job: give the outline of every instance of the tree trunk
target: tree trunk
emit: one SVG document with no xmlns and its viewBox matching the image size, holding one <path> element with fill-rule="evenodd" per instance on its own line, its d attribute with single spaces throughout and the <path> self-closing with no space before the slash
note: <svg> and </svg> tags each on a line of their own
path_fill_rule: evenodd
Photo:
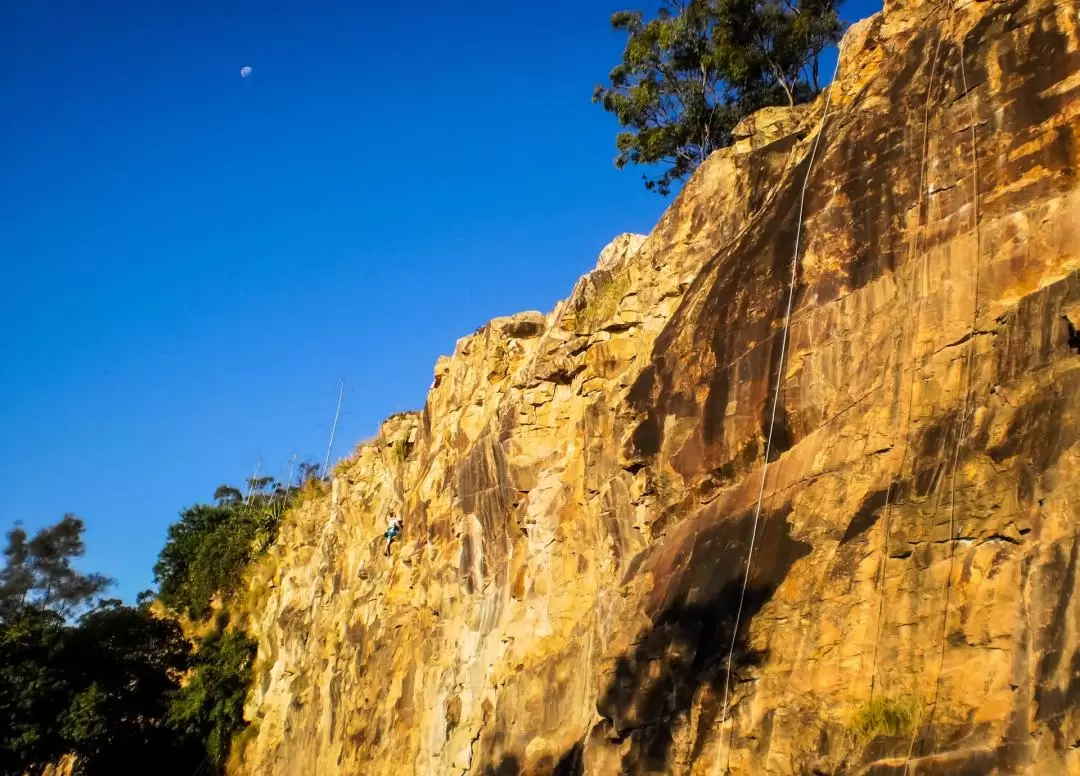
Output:
<svg viewBox="0 0 1080 776">
<path fill-rule="evenodd" d="M 775 62 L 770 61 L 769 63 L 774 76 L 783 89 L 789 101 L 789 107 L 793 107 L 795 103 L 792 90 L 788 86 L 783 71 L 779 68 Z"/>
<path fill-rule="evenodd" d="M 786 82 L 783 78 L 780 78 L 779 81 L 781 85 L 784 90 L 789 102 L 789 107 L 793 107 L 795 104 L 792 90 L 788 86 Z"/>
</svg>

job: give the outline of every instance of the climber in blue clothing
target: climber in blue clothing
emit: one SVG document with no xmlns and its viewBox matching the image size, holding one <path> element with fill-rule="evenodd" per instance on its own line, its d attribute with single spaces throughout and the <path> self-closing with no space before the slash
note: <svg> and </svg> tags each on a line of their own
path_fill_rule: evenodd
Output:
<svg viewBox="0 0 1080 776">
<path fill-rule="evenodd" d="M 390 554 L 390 550 L 393 540 L 400 536 L 402 531 L 402 522 L 400 516 L 392 516 L 390 522 L 389 526 L 385 533 L 386 543 L 384 555 L 388 557 Z"/>
</svg>

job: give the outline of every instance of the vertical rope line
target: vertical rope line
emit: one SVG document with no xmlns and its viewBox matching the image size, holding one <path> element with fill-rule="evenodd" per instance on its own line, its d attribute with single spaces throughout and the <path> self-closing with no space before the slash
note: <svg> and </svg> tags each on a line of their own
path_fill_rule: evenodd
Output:
<svg viewBox="0 0 1080 776">
<path fill-rule="evenodd" d="M 879 599 L 872 661 L 870 699 L 873 700 L 876 687 L 876 676 L 879 647 L 883 619 L 885 591 L 884 587 L 891 531 L 892 511 L 892 494 L 898 478 L 902 476 L 910 448 L 911 415 L 913 404 L 914 378 L 916 366 L 917 345 L 923 299 L 920 293 L 916 299 L 915 324 L 915 335 L 910 342 L 912 350 L 905 432 L 901 461 L 887 488 L 884 509 L 884 543 L 881 565 L 876 583 L 879 591 Z M 917 219 L 909 250 L 908 263 L 912 264 L 908 298 L 913 297 L 918 270 L 913 264 L 918 248 L 918 242 L 922 219 L 922 209 L 926 187 L 928 147 L 928 131 L 931 95 L 936 75 L 940 49 L 944 36 L 939 36 L 934 51 L 925 104 L 919 186 L 916 215 Z"/>
<path fill-rule="evenodd" d="M 328 470 L 329 462 L 336 432 L 338 425 L 343 398 L 344 386 L 344 381 L 342 380 L 340 386 L 339 395 L 333 423 L 323 467 L 322 474 L 323 478 L 328 476 Z"/>
<path fill-rule="evenodd" d="M 727 717 L 733 656 L 746 595 L 762 505 L 772 439 L 777 413 L 780 389 L 783 381 L 785 357 L 789 335 L 793 302 L 796 286 L 799 251 L 806 192 L 821 138 L 824 133 L 842 55 L 842 45 L 841 41 L 821 120 L 821 125 L 813 145 L 800 195 L 797 219 L 797 225 L 781 344 L 761 478 L 752 525 L 752 531 L 730 646 L 728 651 L 721 718 L 721 726 Z M 729 734 L 725 770 L 729 770 L 731 753 L 731 736 Z M 720 761 L 718 757 L 716 773 L 719 772 Z"/>
<path fill-rule="evenodd" d="M 945 582 L 940 641 L 941 648 L 933 698 L 924 728 L 930 728 L 939 698 L 947 644 L 947 623 L 956 553 L 955 522 L 955 498 L 958 464 L 966 433 L 969 409 L 974 355 L 975 337 L 980 309 L 980 275 L 981 233 L 979 221 L 979 194 L 978 179 L 979 175 L 976 121 L 966 74 L 964 37 L 961 36 L 959 56 L 965 102 L 967 106 L 971 131 L 972 177 L 972 229 L 975 240 L 974 293 L 972 318 L 965 361 L 965 373 L 960 424 L 953 459 L 950 490 L 949 533 L 949 562 L 947 578 Z M 910 760 L 918 733 L 918 726 L 912 736 L 905 764 L 905 774 L 909 771 Z"/>
</svg>

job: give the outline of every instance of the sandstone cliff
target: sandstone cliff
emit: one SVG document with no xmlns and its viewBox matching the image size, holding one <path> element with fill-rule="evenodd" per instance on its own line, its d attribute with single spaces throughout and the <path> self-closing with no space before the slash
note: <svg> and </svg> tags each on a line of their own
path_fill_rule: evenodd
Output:
<svg viewBox="0 0 1080 776">
<path fill-rule="evenodd" d="M 648 237 L 621 236 L 556 311 L 493 320 L 440 360 L 424 411 L 394 417 L 335 472 L 331 492 L 297 507 L 252 577 L 246 625 L 260 640 L 257 686 L 247 708 L 254 725 L 236 747 L 234 771 L 245 774 L 755 774 L 759 773 L 1080 774 L 1080 383 L 1080 139 L 1080 28 L 1076 1 L 960 2 L 952 6 L 913 1 L 894 5 L 849 31 L 830 98 L 800 110 L 764 112 L 747 121 L 736 144 L 707 161 Z M 391 509 L 404 513 L 404 541 L 385 559 L 380 536 Z M 790 329 L 784 325 L 797 233 L 799 238 Z"/>
</svg>

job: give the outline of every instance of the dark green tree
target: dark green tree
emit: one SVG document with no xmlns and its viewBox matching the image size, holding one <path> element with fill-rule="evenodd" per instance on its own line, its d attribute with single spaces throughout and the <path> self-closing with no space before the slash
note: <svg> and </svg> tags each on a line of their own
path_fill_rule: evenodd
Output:
<svg viewBox="0 0 1080 776">
<path fill-rule="evenodd" d="M 0 576 L 0 769 L 4 773 L 35 773 L 70 750 L 60 722 L 79 688 L 70 671 L 72 654 L 68 640 L 71 629 L 67 619 L 88 606 L 111 582 L 101 575 L 79 573 L 72 562 L 85 553 L 83 520 L 69 514 L 30 537 L 20 525 L 9 531 Z"/>
<path fill-rule="evenodd" d="M 60 720 L 69 705 L 73 690 L 66 672 L 67 660 L 64 639 L 66 632 L 62 619 L 54 613 L 29 609 L 0 623 L 0 774 L 38 774 L 47 764 L 59 760 L 68 750 L 62 731 Z"/>
<path fill-rule="evenodd" d="M 277 485 L 275 478 L 270 476 L 254 477 L 248 479 L 247 483 L 250 494 L 260 494 L 273 491 Z"/>
<path fill-rule="evenodd" d="M 232 734 L 244 726 L 242 711 L 251 676 L 255 643 L 241 633 L 217 631 L 202 641 L 196 655 L 176 621 L 156 617 L 143 594 L 137 608 L 99 597 L 107 581 L 99 575 L 81 575 L 70 562 L 84 552 L 82 522 L 68 516 L 30 538 L 18 527 L 10 533 L 0 579 L 0 773 L 35 776 L 68 755 L 74 755 L 74 776 L 153 773 L 162 776 L 189 776 L 199 768 L 208 774 L 221 773 Z M 199 513 L 212 527 L 211 534 L 224 526 L 217 513 Z M 77 622 L 71 615 L 79 610 L 84 612 Z"/>
<path fill-rule="evenodd" d="M 239 489 L 225 484 L 218 486 L 213 495 L 213 499 L 220 505 L 235 503 L 241 501 L 243 497 Z"/>
<path fill-rule="evenodd" d="M 246 726 L 243 709 L 251 679 L 257 644 L 243 632 L 221 630 L 213 632 L 201 640 L 195 655 L 195 670 L 187 683 L 174 696 L 170 717 L 173 726 L 188 736 L 204 741 L 208 759 L 217 768 L 223 767 L 227 759 L 232 736 Z"/>
<path fill-rule="evenodd" d="M 212 597 L 230 568 L 228 561 L 222 568 L 222 556 L 230 557 L 237 555 L 235 531 L 229 531 L 235 514 L 243 505 L 240 501 L 216 506 L 196 505 L 181 512 L 180 519 L 169 527 L 166 543 L 160 553 L 154 572 L 159 589 L 159 598 L 167 607 L 188 612 L 193 617 L 202 617 L 207 611 Z M 239 551 L 247 552 L 243 542 L 239 542 Z M 245 538 L 250 543 L 250 532 Z M 226 546 L 219 546 L 222 540 Z"/>
<path fill-rule="evenodd" d="M 732 143 L 732 131 L 740 119 L 764 106 L 800 103 L 813 97 L 820 89 L 818 60 L 823 50 L 837 42 L 843 30 L 837 11 L 839 0 L 667 0 L 653 19 L 647 21 L 641 12 L 622 11 L 612 15 L 611 26 L 629 37 L 621 61 L 609 74 L 610 86 L 596 86 L 593 97 L 625 128 L 616 137 L 616 167 L 622 168 L 631 163 L 656 167 L 654 176 L 643 175 L 647 188 L 667 195 L 673 184 L 686 178 L 712 151 Z"/>
<path fill-rule="evenodd" d="M 111 604 L 85 615 L 77 628 L 70 629 L 65 644 L 68 683 L 74 690 L 68 707 L 61 716 L 61 730 L 69 751 L 76 755 L 76 771 L 83 776 L 93 776 L 126 773 L 191 773 L 205 755 L 200 739 L 173 728 L 168 722 L 173 696 L 180 691 L 181 679 L 192 663 L 192 648 L 175 621 L 160 618 L 143 609 Z"/>
<path fill-rule="evenodd" d="M 225 599 L 241 581 L 247 564 L 274 541 L 281 517 L 296 492 L 282 487 L 272 477 L 250 481 L 253 490 L 246 499 L 232 498 L 237 489 L 220 486 L 215 493 L 215 505 L 198 504 L 181 511 L 179 520 L 169 527 L 168 536 L 154 569 L 161 602 L 173 610 L 186 612 L 193 619 L 206 618 L 216 594 Z"/>
<path fill-rule="evenodd" d="M 5 565 L 0 571 L 0 619 L 16 618 L 28 610 L 51 611 L 64 618 L 72 616 L 85 609 L 111 584 L 111 580 L 99 574 L 82 574 L 73 567 L 73 561 L 86 553 L 83 538 L 85 527 L 82 519 L 67 513 L 61 520 L 40 530 L 31 539 L 22 527 L 17 526 L 8 533 L 8 543 L 4 551 Z"/>
<path fill-rule="evenodd" d="M 168 724 L 173 694 L 179 691 L 181 677 L 191 664 L 191 647 L 174 622 L 154 617 L 148 610 L 112 605 L 89 612 L 76 627 L 65 623 L 52 612 L 28 610 L 15 621 L 0 627 L 0 772 L 7 774 L 38 773 L 67 755 L 75 755 L 75 776 L 105 776 L 115 774 L 190 774 L 206 754 L 202 740 Z"/>
</svg>

